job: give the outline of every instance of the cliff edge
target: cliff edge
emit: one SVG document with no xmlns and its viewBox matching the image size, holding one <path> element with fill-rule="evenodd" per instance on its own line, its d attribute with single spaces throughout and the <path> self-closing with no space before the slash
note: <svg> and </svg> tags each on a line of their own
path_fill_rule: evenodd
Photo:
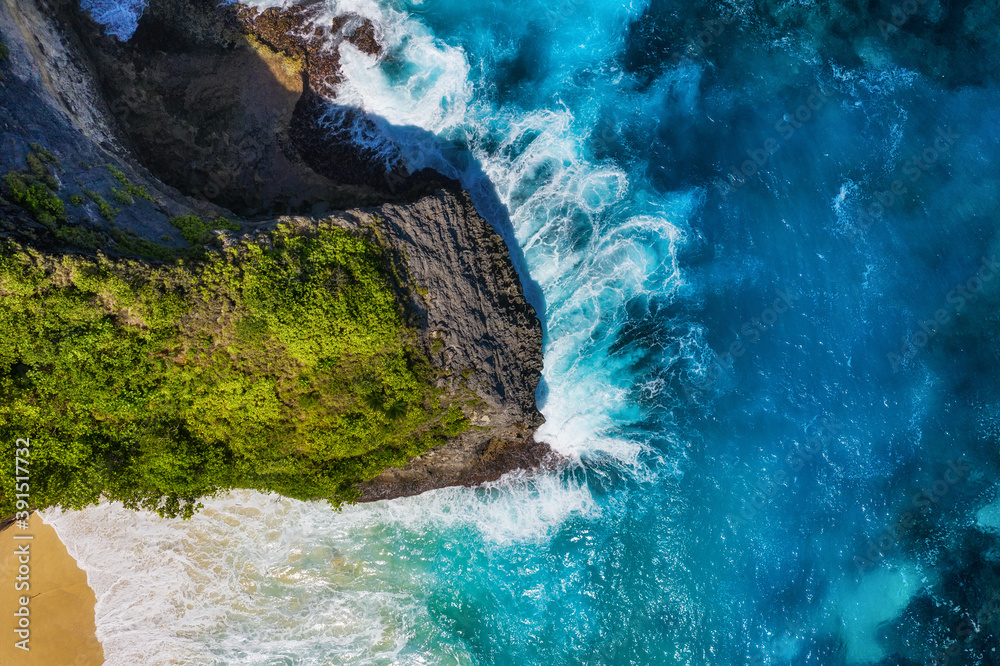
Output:
<svg viewBox="0 0 1000 666">
<path fill-rule="evenodd" d="M 0 76 L 0 174 L 6 174 L 0 206 L 0 235 L 15 245 L 53 257 L 75 257 L 117 270 L 160 276 L 158 266 L 201 266 L 259 246 L 266 253 L 278 239 L 310 238 L 339 229 L 376 248 L 405 329 L 415 331 L 404 355 L 423 368 L 435 391 L 432 403 L 461 410 L 463 428 L 445 427 L 447 440 L 397 466 L 400 460 L 357 486 L 362 501 L 410 495 L 449 485 L 471 485 L 493 480 L 512 469 L 537 467 L 553 454 L 532 436 L 542 421 L 533 397 L 542 372 L 541 326 L 523 291 L 503 240 L 479 214 L 459 185 L 432 173 L 409 174 L 397 163 L 375 158 L 337 132 L 316 122 L 328 101 L 316 77 L 326 86 L 336 77 L 336 60 L 319 60 L 307 43 L 279 43 L 276 28 L 289 18 L 271 14 L 263 19 L 236 5 L 219 11 L 203 0 L 152 0 L 133 41 L 122 43 L 108 36 L 70 1 L 0 0 Z M 373 26 L 348 15 L 326 27 L 363 48 L 378 50 Z M 137 314 L 103 303 L 119 326 L 146 327 Z M 37 369 L 18 360 L 4 370 L 15 385 Z M 207 337 L 226 335 L 224 306 Z"/>
</svg>

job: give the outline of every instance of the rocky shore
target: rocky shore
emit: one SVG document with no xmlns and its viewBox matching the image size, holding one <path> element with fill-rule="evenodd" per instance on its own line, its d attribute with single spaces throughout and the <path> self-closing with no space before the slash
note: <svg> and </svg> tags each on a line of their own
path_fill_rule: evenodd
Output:
<svg viewBox="0 0 1000 666">
<path fill-rule="evenodd" d="M 0 199 L 0 234 L 49 252 L 163 260 L 192 246 L 172 219 L 186 215 L 231 220 L 239 229 L 213 231 L 208 244 L 222 247 L 240 238 L 264 235 L 279 221 L 306 228 L 326 222 L 351 230 L 374 227 L 404 276 L 399 305 L 419 333 L 419 343 L 437 372 L 437 385 L 462 404 L 471 427 L 457 437 L 362 485 L 362 501 L 398 497 L 450 485 L 471 485 L 493 480 L 513 469 L 538 467 L 553 457 L 547 446 L 534 441 L 533 432 L 543 422 L 533 399 L 542 369 L 542 328 L 524 293 L 503 240 L 478 213 L 458 184 L 432 173 L 408 174 L 400 161 L 351 143 L 349 133 L 330 123 L 320 126 L 339 75 L 336 42 L 344 39 L 369 54 L 380 54 L 377 28 L 350 14 L 318 28 L 310 23 L 310 8 L 259 12 L 235 4 L 218 11 L 210 0 L 152 0 L 133 38 L 124 44 L 108 36 L 71 0 L 0 1 L 0 33 L 9 53 L 0 66 L 0 174 L 29 170 L 40 155 L 50 157 L 56 193 L 80 190 L 60 205 L 66 214 L 54 222 Z"/>
</svg>

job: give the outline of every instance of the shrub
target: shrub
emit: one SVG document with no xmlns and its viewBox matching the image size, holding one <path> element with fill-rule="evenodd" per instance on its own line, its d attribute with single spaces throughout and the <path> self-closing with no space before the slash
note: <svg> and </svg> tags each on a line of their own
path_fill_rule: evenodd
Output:
<svg viewBox="0 0 1000 666">
<path fill-rule="evenodd" d="M 164 261 L 168 261 L 185 255 L 168 246 L 143 239 L 131 230 L 124 230 L 116 228 L 111 228 L 110 233 L 119 253 Z"/>
<path fill-rule="evenodd" d="M 45 224 L 49 225 L 66 219 L 64 203 L 49 190 L 48 186 L 23 173 L 15 172 L 10 172 L 1 179 L 4 194 L 10 201 L 24 209 L 36 220 Z"/>
<path fill-rule="evenodd" d="M 130 194 L 122 190 L 116 188 L 112 188 L 112 197 L 115 201 L 124 206 L 130 206 L 134 204 L 134 199 Z"/>
<path fill-rule="evenodd" d="M 36 221 L 51 227 L 58 222 L 66 220 L 65 205 L 55 194 L 59 188 L 59 182 L 50 172 L 46 164 L 57 164 L 55 157 L 37 143 L 31 143 L 31 150 L 26 157 L 26 169 L 10 172 L 0 179 L 0 191 L 14 204 L 21 207 Z"/>
<path fill-rule="evenodd" d="M 132 197 L 143 199 L 155 203 L 153 197 L 142 187 L 136 185 L 129 181 L 125 174 L 111 164 L 106 165 L 109 172 L 124 186 L 127 193 Z M 132 205 L 130 203 L 124 205 Z"/>
<path fill-rule="evenodd" d="M 68 225 L 59 227 L 55 232 L 56 236 L 62 241 L 70 245 L 80 248 L 92 251 L 99 249 L 105 243 L 105 236 L 98 231 L 90 229 L 81 225 Z"/>
<path fill-rule="evenodd" d="M 84 188 L 83 191 L 86 196 L 97 205 L 100 215 L 109 222 L 113 222 L 119 211 L 102 198 L 99 193 L 89 189 Z"/>
<path fill-rule="evenodd" d="M 40 160 L 53 165 L 58 165 L 59 163 L 58 159 L 49 151 L 38 143 L 32 142 L 29 147 L 36 157 Z"/>
<path fill-rule="evenodd" d="M 192 245 L 198 245 L 206 243 L 211 237 L 211 230 L 225 230 L 240 231 L 239 225 L 225 218 L 219 218 L 207 222 L 194 215 L 186 215 L 171 218 L 170 223 L 176 228 L 180 230 L 183 238 Z"/>
</svg>

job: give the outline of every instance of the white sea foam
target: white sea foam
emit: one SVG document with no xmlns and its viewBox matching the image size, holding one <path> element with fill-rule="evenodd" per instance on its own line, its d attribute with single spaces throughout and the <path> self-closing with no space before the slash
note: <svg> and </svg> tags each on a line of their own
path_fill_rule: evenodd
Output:
<svg viewBox="0 0 1000 666">
<path fill-rule="evenodd" d="M 385 48 L 409 65 L 391 79 L 373 56 L 363 53 L 347 42 L 341 44 L 341 63 L 344 79 L 337 92 L 337 103 L 374 113 L 393 125 L 413 126 L 438 134 L 459 126 L 463 123 L 472 95 L 468 63 L 462 51 L 438 41 L 422 24 L 409 20 L 394 12 L 387 12 L 378 17 Z"/>
<path fill-rule="evenodd" d="M 561 475 L 529 476 L 522 471 L 480 489 L 447 488 L 417 497 L 346 508 L 338 514 L 322 503 L 297 501 L 244 490 L 206 501 L 204 509 L 189 521 L 164 520 L 148 512 L 128 511 L 115 502 L 76 512 L 46 511 L 44 515 L 85 571 L 97 597 L 96 630 L 110 665 L 273 663 L 284 658 L 299 664 L 360 662 L 422 664 L 428 656 L 468 663 L 471 659 L 459 642 L 437 626 L 422 600 L 429 573 L 424 566 L 409 566 L 412 560 L 433 559 L 438 548 L 480 551 L 548 539 L 569 517 L 595 519 L 599 514 L 586 485 Z"/>
<path fill-rule="evenodd" d="M 679 196 L 656 214 L 644 210 L 630 216 L 625 199 L 643 195 L 631 191 L 627 173 L 612 164 L 589 162 L 584 147 L 593 131 L 590 119 L 577 119 L 565 105 L 536 110 L 500 109 L 474 99 L 469 60 L 462 49 L 444 43 L 419 19 L 370 0 L 327 1 L 326 10 L 313 16 L 318 24 L 348 11 L 374 20 L 384 50 L 395 64 L 391 69 L 344 41 L 339 45 L 344 78 L 337 91 L 337 105 L 367 111 L 381 133 L 358 125 L 355 140 L 377 151 L 387 152 L 385 140 L 390 137 L 411 169 L 430 167 L 462 180 L 484 213 L 494 221 L 503 213 L 491 209 L 493 188 L 509 219 L 513 229 L 498 228 L 508 241 L 521 245 L 532 276 L 544 294 L 548 332 L 544 376 L 550 392 L 543 410 L 548 420 L 538 436 L 564 455 L 575 456 L 601 451 L 631 461 L 638 455 L 638 446 L 609 434 L 629 411 L 627 377 L 613 364 L 593 368 L 581 356 L 581 350 L 590 347 L 589 359 L 602 358 L 600 347 L 611 343 L 606 330 L 604 340 L 592 341 L 599 328 L 607 329 L 629 298 L 648 292 L 669 293 L 682 285 L 674 260 L 685 223 L 698 204 L 693 195 Z M 456 141 L 467 145 L 475 161 L 462 165 L 444 155 L 441 147 Z M 250 0 L 260 8 L 294 4 L 277 0 Z M 609 219 L 627 219 L 621 227 L 607 226 Z M 646 105 L 663 100 L 639 100 Z"/>
</svg>

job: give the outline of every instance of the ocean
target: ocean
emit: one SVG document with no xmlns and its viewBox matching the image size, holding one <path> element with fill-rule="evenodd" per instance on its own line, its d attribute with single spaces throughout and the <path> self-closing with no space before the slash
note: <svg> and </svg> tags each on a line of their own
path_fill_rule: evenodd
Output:
<svg viewBox="0 0 1000 666">
<path fill-rule="evenodd" d="M 480 664 L 851 665 L 1000 664 L 1000 389 L 1000 101 L 996 4 L 915 0 L 858 6 L 822 3 L 565 0 L 325 0 L 324 20 L 349 11 L 372 19 L 386 54 L 378 59 L 343 43 L 337 104 L 362 109 L 379 130 L 359 137 L 403 158 L 409 169 L 432 167 L 463 182 L 481 212 L 505 238 L 545 330 L 543 379 L 536 398 L 546 422 L 536 435 L 571 462 L 555 472 L 513 474 L 479 489 L 449 488 L 414 497 L 343 509 L 241 491 L 213 499 L 191 521 L 167 520 L 112 504 L 44 515 L 79 562 L 97 596 L 97 630 L 109 664 Z M 128 38 L 143 7 L 142 1 L 81 0 L 118 37 Z"/>
</svg>

